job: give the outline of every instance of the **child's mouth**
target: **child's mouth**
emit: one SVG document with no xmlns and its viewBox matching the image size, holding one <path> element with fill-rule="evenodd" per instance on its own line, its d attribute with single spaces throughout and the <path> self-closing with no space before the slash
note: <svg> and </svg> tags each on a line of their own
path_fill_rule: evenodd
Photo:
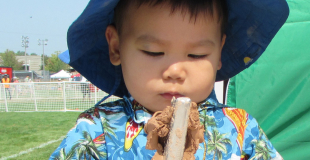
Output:
<svg viewBox="0 0 310 160">
<path fill-rule="evenodd" d="M 163 93 L 160 95 L 166 99 L 171 100 L 174 96 L 175 98 L 184 97 L 184 95 L 177 93 L 171 93 L 167 92 L 169 93 Z"/>
</svg>

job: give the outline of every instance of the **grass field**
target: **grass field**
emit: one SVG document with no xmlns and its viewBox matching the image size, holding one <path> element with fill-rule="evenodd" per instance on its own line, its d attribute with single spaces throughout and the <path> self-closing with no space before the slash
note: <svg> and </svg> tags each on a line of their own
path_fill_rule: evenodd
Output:
<svg viewBox="0 0 310 160">
<path fill-rule="evenodd" d="M 57 140 L 66 134 L 74 125 L 78 115 L 81 113 L 79 112 L 6 112 L 0 112 L 0 118 L 1 116 L 0 125 L 0 159 L 20 153 L 20 152 L 29 150 L 30 148 L 34 148 L 39 146 L 50 141 Z M 23 160 L 43 160 L 47 159 L 53 151 L 57 148 L 61 141 L 58 141 L 45 146 L 46 147 L 35 149 L 29 153 L 10 159 Z"/>
</svg>

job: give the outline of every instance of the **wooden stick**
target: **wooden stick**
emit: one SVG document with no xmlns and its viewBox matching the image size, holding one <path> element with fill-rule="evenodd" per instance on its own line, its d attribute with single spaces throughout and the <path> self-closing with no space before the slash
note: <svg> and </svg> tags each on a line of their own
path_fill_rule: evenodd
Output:
<svg viewBox="0 0 310 160">
<path fill-rule="evenodd" d="M 166 160 L 182 160 L 183 156 L 186 139 L 187 130 L 188 124 L 188 117 L 189 117 L 191 101 L 190 98 L 185 97 L 181 97 L 177 99 L 173 98 L 171 102 L 171 103 L 174 108 L 173 118 L 172 119 L 170 125 L 170 132 L 166 148 L 165 146 L 164 156 Z"/>
</svg>

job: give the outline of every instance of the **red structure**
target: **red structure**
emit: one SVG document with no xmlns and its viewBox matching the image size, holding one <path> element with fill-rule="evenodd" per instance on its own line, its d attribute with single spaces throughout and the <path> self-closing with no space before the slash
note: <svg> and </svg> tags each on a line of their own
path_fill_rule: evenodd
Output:
<svg viewBox="0 0 310 160">
<path fill-rule="evenodd" d="M 1 79 L 4 74 L 8 74 L 8 79 L 9 77 L 12 82 L 13 80 L 13 68 L 11 67 L 0 66 L 0 69 Z"/>
</svg>

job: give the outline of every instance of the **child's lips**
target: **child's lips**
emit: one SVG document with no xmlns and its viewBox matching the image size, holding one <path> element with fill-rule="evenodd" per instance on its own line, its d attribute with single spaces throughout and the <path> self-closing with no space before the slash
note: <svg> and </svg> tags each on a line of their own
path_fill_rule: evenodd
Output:
<svg viewBox="0 0 310 160">
<path fill-rule="evenodd" d="M 174 96 L 175 98 L 184 97 L 184 95 L 177 93 L 163 93 L 160 95 L 166 99 L 171 100 Z"/>
</svg>

